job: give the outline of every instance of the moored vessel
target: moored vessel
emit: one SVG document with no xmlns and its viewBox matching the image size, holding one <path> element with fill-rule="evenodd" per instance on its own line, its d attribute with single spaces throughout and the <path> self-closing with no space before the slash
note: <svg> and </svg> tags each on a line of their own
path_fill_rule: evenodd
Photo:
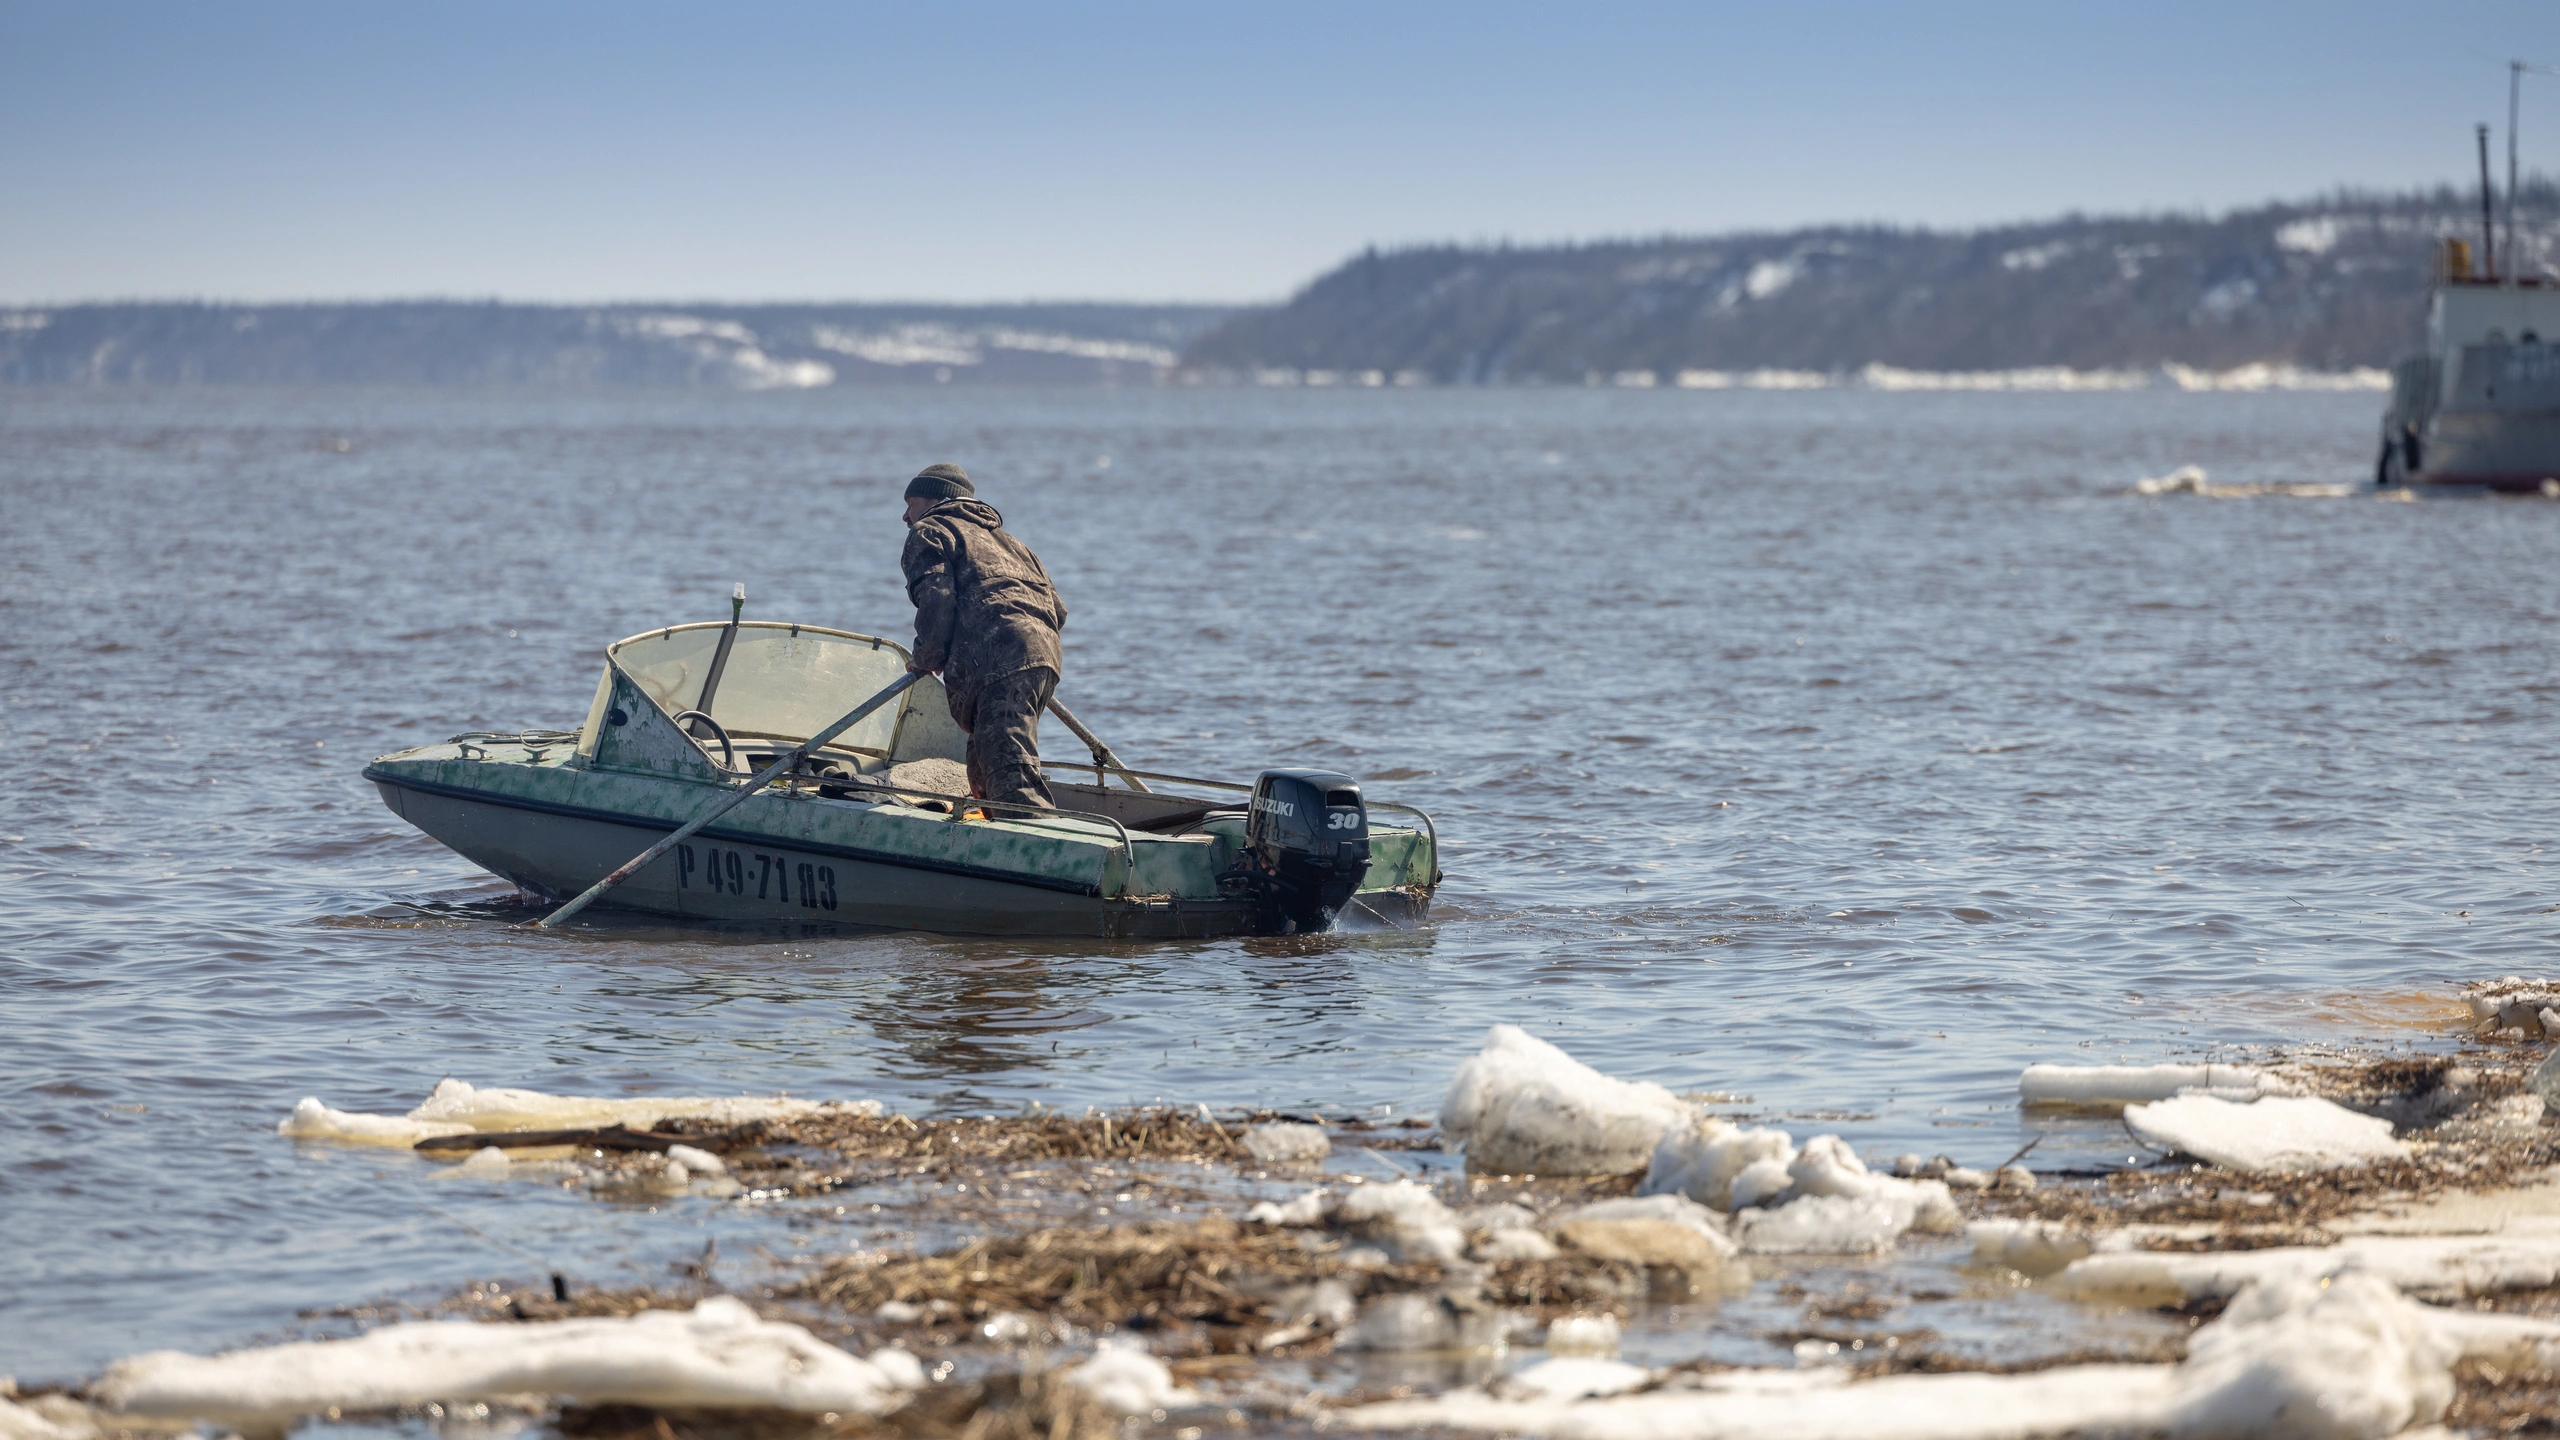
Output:
<svg viewBox="0 0 2560 1440">
<path fill-rule="evenodd" d="M 2428 304 L 2425 351 L 2394 366 L 2392 396 L 2384 415 L 2376 485 L 2469 486 L 2505 491 L 2560 490 L 2560 288 L 2549 277 L 2498 275 L 2485 262 L 2475 266 L 2468 241 L 2449 239 L 2441 242 Z"/>
<path fill-rule="evenodd" d="M 2560 349 L 2560 276 L 2524 273 L 2517 233 L 2518 135 L 2521 84 L 2527 75 L 2560 72 L 2518 60 L 2510 64 L 2505 245 L 2499 246 L 2489 166 L 2489 125 L 2478 126 L 2480 242 L 2476 260 L 2469 240 L 2449 236 L 2439 241 L 2428 299 L 2424 351 L 2396 364 L 2376 462 L 2376 485 L 2472 487 L 2515 492 L 2542 491 L 2560 498 Z"/>
</svg>

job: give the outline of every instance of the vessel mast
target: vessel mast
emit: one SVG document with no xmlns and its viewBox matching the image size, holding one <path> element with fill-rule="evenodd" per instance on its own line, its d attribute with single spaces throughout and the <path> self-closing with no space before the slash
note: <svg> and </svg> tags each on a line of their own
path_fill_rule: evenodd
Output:
<svg viewBox="0 0 2560 1440">
<path fill-rule="evenodd" d="M 2505 238 L 2509 261 L 2508 285 L 2514 284 L 2516 233 L 2516 197 L 2519 180 L 2518 153 L 2518 136 L 2521 79 L 2527 74 L 2560 75 L 2560 69 L 2514 59 L 2510 63 L 2510 111 L 2508 133 L 2508 184 L 2505 219 Z M 2484 181 L 2485 185 L 2485 141 L 2484 137 Z"/>
<path fill-rule="evenodd" d="M 2498 277 L 2489 156 L 2490 126 L 2484 123 L 2476 126 L 2480 189 L 2479 193 L 2483 247 L 2481 277 L 2493 281 Z M 2512 225 L 2512 205 L 2510 205 L 2510 225 Z"/>
</svg>

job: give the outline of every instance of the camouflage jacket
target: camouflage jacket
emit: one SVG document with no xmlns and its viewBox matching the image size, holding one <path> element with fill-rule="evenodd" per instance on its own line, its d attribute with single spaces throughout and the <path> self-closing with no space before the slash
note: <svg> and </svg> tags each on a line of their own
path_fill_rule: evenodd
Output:
<svg viewBox="0 0 2560 1440">
<path fill-rule="evenodd" d="M 1066 621 L 1067 609 L 1034 552 L 1002 528 L 1002 517 L 994 508 L 976 499 L 960 498 L 941 501 L 912 526 L 901 560 L 910 600 L 916 606 L 915 664 L 940 673 L 955 704 L 973 696 L 986 681 L 1031 669 L 1061 670 L 1059 633 Z"/>
</svg>

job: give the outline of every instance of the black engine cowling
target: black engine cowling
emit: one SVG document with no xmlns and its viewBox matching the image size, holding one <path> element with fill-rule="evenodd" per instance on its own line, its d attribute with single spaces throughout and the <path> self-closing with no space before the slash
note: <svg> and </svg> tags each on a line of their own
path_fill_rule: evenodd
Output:
<svg viewBox="0 0 2560 1440">
<path fill-rule="evenodd" d="M 1244 855 L 1235 879 L 1258 895 L 1263 907 L 1263 929 L 1279 933 L 1327 930 L 1366 874 L 1370 859 L 1367 817 L 1358 782 L 1340 773 L 1311 770 L 1272 770 L 1259 775 L 1248 815 Z"/>
</svg>

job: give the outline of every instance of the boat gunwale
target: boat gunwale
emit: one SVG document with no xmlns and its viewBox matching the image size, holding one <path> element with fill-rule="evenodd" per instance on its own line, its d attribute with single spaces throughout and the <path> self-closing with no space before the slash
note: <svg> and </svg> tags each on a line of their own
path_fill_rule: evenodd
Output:
<svg viewBox="0 0 2560 1440">
<path fill-rule="evenodd" d="M 711 825 L 696 833 L 729 842 L 761 845 L 871 863 L 1000 882 L 1099 899 L 1140 897 L 1107 897 L 1098 883 L 1055 878 L 949 860 L 870 849 Z M 475 801 L 569 818 L 667 832 L 679 829 L 683 822 L 450 784 L 383 771 L 377 763 L 366 766 L 361 777 L 378 785 L 388 784 L 446 798 Z"/>
</svg>

